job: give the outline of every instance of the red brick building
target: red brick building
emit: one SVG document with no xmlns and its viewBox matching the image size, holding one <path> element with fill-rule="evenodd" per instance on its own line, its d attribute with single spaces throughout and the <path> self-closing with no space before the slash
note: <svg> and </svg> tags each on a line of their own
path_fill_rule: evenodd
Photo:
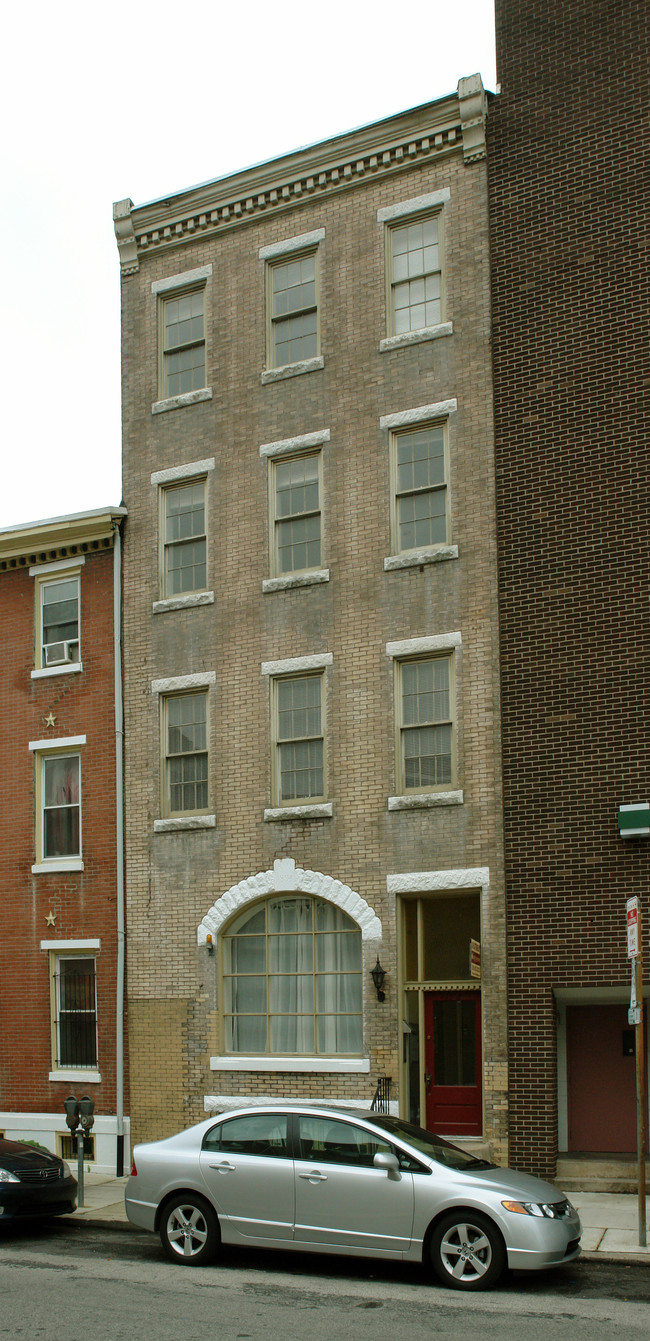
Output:
<svg viewBox="0 0 650 1341">
<path fill-rule="evenodd" d="M 58 1153 L 71 1154 L 62 1101 L 71 1093 L 93 1097 L 96 1114 L 90 1158 L 98 1170 L 119 1170 L 126 1135 L 123 1030 L 123 933 L 119 806 L 121 787 L 121 681 L 119 649 L 120 599 L 120 526 L 125 508 L 106 509 L 0 530 L 1 717 L 4 748 L 4 803 L 0 811 L 0 1132 L 10 1138 L 36 1140 Z"/>
<path fill-rule="evenodd" d="M 649 178 L 647 168 L 649 33 L 647 6 L 640 0 L 604 0 L 596 9 L 585 0 L 496 0 L 499 97 L 492 99 L 488 124 L 500 597 L 503 746 L 508 927 L 511 1161 L 544 1173 L 570 1174 L 566 1155 L 629 1154 L 636 1148 L 634 1063 L 628 1031 L 629 977 L 625 933 L 625 898 L 636 893 L 648 909 L 650 842 L 618 837 L 618 805 L 649 800 L 650 666 L 648 655 L 648 485 L 650 450 L 647 350 Z"/>
</svg>

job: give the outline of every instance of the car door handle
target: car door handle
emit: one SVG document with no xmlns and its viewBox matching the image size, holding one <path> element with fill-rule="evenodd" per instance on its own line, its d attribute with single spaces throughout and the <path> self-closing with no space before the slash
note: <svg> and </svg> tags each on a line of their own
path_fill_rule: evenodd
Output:
<svg viewBox="0 0 650 1341">
<path fill-rule="evenodd" d="M 323 1174 L 318 1171 L 310 1171 L 312 1172 L 298 1174 L 300 1178 L 313 1182 L 327 1181 L 327 1175 Z"/>
<path fill-rule="evenodd" d="M 220 1164 L 211 1164 L 209 1167 L 214 1170 L 221 1172 L 235 1171 L 235 1166 L 228 1162 L 223 1162 Z"/>
</svg>

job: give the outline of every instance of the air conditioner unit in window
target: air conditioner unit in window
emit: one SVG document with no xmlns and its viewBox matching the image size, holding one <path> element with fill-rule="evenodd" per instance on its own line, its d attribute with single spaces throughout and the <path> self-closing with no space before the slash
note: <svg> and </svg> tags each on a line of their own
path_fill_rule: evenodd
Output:
<svg viewBox="0 0 650 1341">
<path fill-rule="evenodd" d="M 65 641 L 62 641 L 44 645 L 45 666 L 50 667 L 63 664 L 75 662 L 77 658 L 76 653 L 76 644 Z"/>
</svg>

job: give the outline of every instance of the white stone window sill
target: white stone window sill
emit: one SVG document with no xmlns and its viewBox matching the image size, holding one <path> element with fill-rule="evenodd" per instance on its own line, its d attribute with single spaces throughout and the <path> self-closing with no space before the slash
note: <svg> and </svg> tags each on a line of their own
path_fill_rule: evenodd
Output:
<svg viewBox="0 0 650 1341">
<path fill-rule="evenodd" d="M 63 872 L 84 872 L 84 861 L 80 859 L 70 859 L 68 860 L 55 860 L 45 861 L 33 864 L 31 868 L 32 873 L 38 874 L 42 874 L 46 873 L 55 874 Z"/>
<path fill-rule="evenodd" d="M 444 322 L 431 327 L 426 327 L 416 330 L 403 333 L 382 339 L 379 346 L 380 352 L 386 352 L 394 349 L 425 342 L 444 337 L 453 335 L 453 322 Z"/>
<path fill-rule="evenodd" d="M 102 1077 L 100 1072 L 95 1070 L 75 1069 L 62 1069 L 49 1072 L 49 1081 L 60 1081 L 95 1084 L 101 1083 Z"/>
<path fill-rule="evenodd" d="M 207 387 L 205 388 L 163 399 L 153 403 L 151 408 L 152 414 L 158 414 L 196 404 L 204 401 L 211 400 L 213 394 L 211 388 Z"/>
<path fill-rule="evenodd" d="M 282 380 L 324 368 L 324 360 L 321 355 L 302 361 L 263 371 L 261 375 L 261 381 L 262 385 Z"/>
<path fill-rule="evenodd" d="M 209 815 L 185 816 L 177 818 L 161 819 L 154 820 L 154 833 L 168 833 L 180 831 L 187 831 L 211 829 L 216 828 L 216 814 L 207 814 Z"/>
<path fill-rule="evenodd" d="M 462 790 L 426 793 L 388 797 L 388 811 L 415 810 L 443 806 L 463 805 L 463 794 Z"/>
<path fill-rule="evenodd" d="M 310 586 L 330 582 L 330 569 L 325 569 L 273 578 L 263 580 L 262 587 L 265 593 Z"/>
<path fill-rule="evenodd" d="M 66 664 L 58 666 L 32 670 L 31 675 L 32 679 L 48 678 L 64 674 L 79 673 L 83 671 L 83 665 L 80 661 L 76 663 Z"/>
<path fill-rule="evenodd" d="M 333 814 L 333 806 L 330 802 L 310 805 L 277 807 L 265 809 L 263 818 L 265 822 L 294 820 L 296 819 L 303 820 L 331 818 Z"/>
<path fill-rule="evenodd" d="M 213 591 L 193 593 L 158 600 L 152 603 L 152 613 L 156 614 L 174 610 L 185 609 L 214 604 L 215 597 Z"/>
<path fill-rule="evenodd" d="M 216 1071 L 254 1071 L 277 1072 L 281 1071 L 291 1073 L 303 1072 L 312 1073 L 322 1072 L 339 1073 L 369 1073 L 370 1063 L 369 1058 L 315 1057 L 289 1056 L 283 1057 L 265 1055 L 267 1056 L 219 1055 L 210 1058 L 210 1069 Z"/>
<path fill-rule="evenodd" d="M 439 545 L 389 556 L 384 559 L 384 571 L 393 571 L 402 569 L 427 565 L 458 558 L 458 545 Z"/>
</svg>

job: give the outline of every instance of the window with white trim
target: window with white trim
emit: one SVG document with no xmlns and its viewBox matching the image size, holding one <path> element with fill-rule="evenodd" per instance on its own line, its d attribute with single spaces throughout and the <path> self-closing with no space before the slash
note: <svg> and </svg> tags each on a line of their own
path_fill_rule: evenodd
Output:
<svg viewBox="0 0 650 1341">
<path fill-rule="evenodd" d="M 391 435 L 391 473 L 393 485 L 392 497 L 393 501 L 392 515 L 393 553 L 400 553 L 415 549 L 420 550 L 447 543 L 449 539 L 446 426 L 443 422 L 404 429 Z"/>
<path fill-rule="evenodd" d="M 272 897 L 239 914 L 220 937 L 225 1044 L 226 1052 L 259 1054 L 359 1055 L 362 1048 L 362 949 L 360 929 L 344 911 L 323 900 L 300 893 Z"/>
<path fill-rule="evenodd" d="M 301 453 L 295 457 L 278 459 L 270 462 L 270 479 L 272 526 L 272 574 L 279 577 L 320 568 L 321 559 L 321 453 Z"/>
<path fill-rule="evenodd" d="M 97 1031 L 96 968 L 95 957 L 78 953 L 59 954 L 51 952 L 52 989 L 52 1060 L 54 1070 L 95 1070 L 98 1063 Z"/>
<path fill-rule="evenodd" d="M 206 387 L 204 287 L 200 286 L 176 293 L 160 299 L 161 381 L 161 398 L 169 398 L 188 393 Z"/>
<path fill-rule="evenodd" d="M 48 579 L 37 580 L 38 620 L 39 624 L 37 666 L 43 669 L 76 664 L 80 661 L 79 619 L 80 599 L 80 574 L 64 571 Z"/>
<path fill-rule="evenodd" d="M 161 527 L 162 543 L 161 566 L 161 585 L 163 599 L 206 590 L 206 554 L 207 548 L 205 510 L 205 478 L 171 484 L 161 490 Z"/>
<path fill-rule="evenodd" d="M 207 690 L 161 696 L 164 753 L 163 814 L 169 817 L 203 813 L 208 808 Z"/>
<path fill-rule="evenodd" d="M 397 746 L 398 788 L 405 793 L 430 792 L 437 788 L 444 789 L 453 785 L 455 772 L 455 735 L 453 711 L 453 660 L 450 654 L 396 662 Z"/>
<path fill-rule="evenodd" d="M 325 744 L 323 698 L 324 674 L 316 672 L 272 679 L 273 771 L 274 805 L 280 806 L 321 801 L 326 798 L 325 764 L 324 751 Z"/>
<path fill-rule="evenodd" d="M 40 816 L 39 830 L 38 859 L 44 862 L 81 857 L 81 792 L 80 755 L 76 753 L 48 753 L 36 755 L 39 774 Z"/>
<path fill-rule="evenodd" d="M 389 306 L 389 334 L 400 335 L 439 325 L 443 319 L 442 304 L 441 217 L 439 211 L 395 223 L 388 228 Z"/>
<path fill-rule="evenodd" d="M 268 368 L 279 368 L 314 358 L 319 354 L 318 281 L 318 248 L 312 248 L 301 253 L 288 255 L 267 264 Z"/>
</svg>

